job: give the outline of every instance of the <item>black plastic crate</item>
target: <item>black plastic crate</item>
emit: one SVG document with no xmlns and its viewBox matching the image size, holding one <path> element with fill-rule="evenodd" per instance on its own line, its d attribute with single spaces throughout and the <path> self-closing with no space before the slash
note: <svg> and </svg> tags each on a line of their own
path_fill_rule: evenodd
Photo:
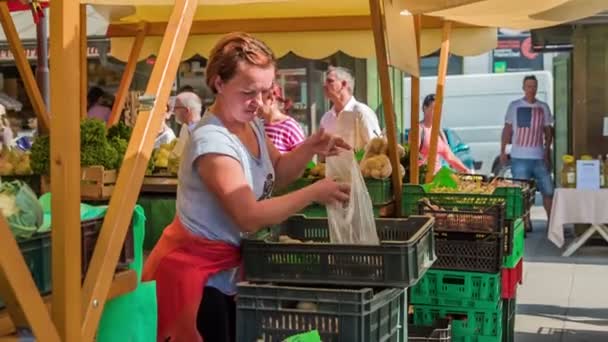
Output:
<svg viewBox="0 0 608 342">
<path fill-rule="evenodd" d="M 100 218 L 83 221 L 81 223 L 81 239 L 82 243 L 81 252 L 82 273 L 84 278 L 88 269 L 98 238 L 103 223 L 104 217 Z M 128 228 L 126 237 L 125 238 L 117 265 L 117 269 L 126 269 L 133 260 L 134 258 L 134 246 L 132 221 L 131 221 Z"/>
<path fill-rule="evenodd" d="M 44 295 L 49 293 L 51 290 L 51 242 L 50 235 L 46 234 L 42 234 L 36 235 L 29 239 L 17 241 L 25 262 L 31 273 L 34 281 L 40 293 Z M 5 306 L 0 297 L 0 309 Z"/>
<path fill-rule="evenodd" d="M 491 203 L 487 205 L 474 206 L 460 205 L 452 210 L 450 206 L 444 207 L 440 204 L 427 199 L 419 200 L 418 215 L 432 215 L 435 219 L 435 223 L 434 228 L 436 232 L 453 232 L 476 233 L 491 233 L 500 234 L 504 232 L 504 203 Z"/>
<path fill-rule="evenodd" d="M 249 239 L 243 240 L 242 251 L 245 274 L 245 280 L 253 282 L 269 282 L 293 284 L 335 284 L 353 286 L 391 286 L 403 288 L 414 285 L 433 263 L 435 259 L 433 228 L 433 219 L 429 217 L 411 217 L 407 219 L 392 219 L 382 218 L 376 219 L 376 227 L 382 244 L 376 246 L 366 245 L 330 244 L 328 221 L 322 218 L 308 218 L 301 216 L 295 216 L 274 229 L 273 238 L 264 241 Z M 277 243 L 279 234 L 302 241 L 312 241 L 312 243 Z"/>
<path fill-rule="evenodd" d="M 432 267 L 436 269 L 457 270 L 475 272 L 496 273 L 500 272 L 503 260 L 504 241 L 504 237 L 489 235 L 482 239 L 478 239 L 471 235 L 465 236 L 435 237 L 435 247 L 437 259 Z M 464 238 L 470 238 L 466 241 Z"/>
<path fill-rule="evenodd" d="M 52 289 L 51 264 L 52 259 L 51 246 L 51 232 L 36 234 L 29 239 L 18 240 L 18 244 L 26 263 L 41 294 L 45 295 L 50 293 Z M 96 219 L 81 221 L 81 265 L 82 278 L 86 275 L 104 218 Z M 121 252 L 117 266 L 117 269 L 126 269 L 134 258 L 134 246 L 132 225 L 131 221 Z M 5 307 L 0 297 L 0 308 Z"/>
<path fill-rule="evenodd" d="M 425 198 L 419 201 L 418 210 L 418 215 L 432 215 L 435 219 L 434 231 L 436 236 L 447 237 L 454 239 L 461 237 L 465 240 L 469 240 L 472 238 L 479 240 L 486 240 L 491 236 L 503 236 L 504 248 L 505 255 L 509 255 L 512 251 L 513 247 L 513 220 L 504 220 L 505 212 L 505 206 L 504 202 L 494 203 L 494 201 L 489 201 L 485 204 L 480 202 L 473 206 L 469 205 L 465 205 L 449 206 L 445 208 L 440 204 Z"/>
<path fill-rule="evenodd" d="M 516 298 L 511 299 L 507 299 L 503 300 L 503 329 L 502 342 L 513 342 L 515 339 L 515 329 L 516 307 Z"/>
<path fill-rule="evenodd" d="M 451 342 L 451 325 L 450 320 L 446 319 L 438 319 L 433 325 L 429 327 L 421 326 L 408 326 L 408 342 Z"/>
<path fill-rule="evenodd" d="M 317 330 L 324 342 L 399 342 L 405 312 L 406 291 L 402 289 L 384 289 L 375 291 L 371 288 L 354 289 L 334 288 L 287 287 L 262 284 L 239 283 L 237 301 L 237 341 L 248 341 L 281 342 L 286 338 L 303 332 Z M 298 309 L 298 304 L 302 302 L 308 303 L 308 307 Z"/>
</svg>

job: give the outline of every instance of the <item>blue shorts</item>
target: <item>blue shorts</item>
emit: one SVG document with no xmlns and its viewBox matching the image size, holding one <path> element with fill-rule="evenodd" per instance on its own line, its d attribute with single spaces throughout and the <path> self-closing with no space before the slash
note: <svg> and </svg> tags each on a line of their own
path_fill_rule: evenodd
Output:
<svg viewBox="0 0 608 342">
<path fill-rule="evenodd" d="M 548 197 L 553 196 L 554 190 L 554 184 L 550 172 L 547 168 L 545 161 L 540 159 L 521 159 L 511 158 L 511 169 L 513 177 L 517 179 L 524 179 L 528 180 L 533 179 L 536 181 L 536 186 L 543 196 Z"/>
</svg>

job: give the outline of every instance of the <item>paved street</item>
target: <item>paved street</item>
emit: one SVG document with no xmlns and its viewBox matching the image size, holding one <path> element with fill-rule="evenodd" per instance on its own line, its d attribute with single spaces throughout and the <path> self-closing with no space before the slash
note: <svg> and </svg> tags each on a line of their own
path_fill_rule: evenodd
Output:
<svg viewBox="0 0 608 342">
<path fill-rule="evenodd" d="M 597 243 L 593 246 L 584 246 L 572 256 L 567 258 L 561 256 L 561 251 L 546 238 L 546 216 L 542 207 L 535 207 L 533 211 L 534 231 L 528 234 L 526 241 L 526 249 L 524 269 L 524 284 L 518 288 L 515 342 L 595 342 L 608 341 L 608 246 Z M 573 230 L 566 230 L 567 243 L 574 237 Z"/>
</svg>

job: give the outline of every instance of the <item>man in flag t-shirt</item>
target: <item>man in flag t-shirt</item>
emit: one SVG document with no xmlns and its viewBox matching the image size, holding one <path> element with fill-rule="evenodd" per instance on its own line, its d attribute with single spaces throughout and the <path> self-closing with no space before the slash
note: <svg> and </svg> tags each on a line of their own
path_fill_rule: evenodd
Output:
<svg viewBox="0 0 608 342">
<path fill-rule="evenodd" d="M 501 142 L 501 161 L 504 166 L 507 162 L 506 147 L 511 142 L 511 166 L 513 177 L 517 179 L 534 179 L 540 192 L 543 196 L 543 204 L 549 218 L 550 216 L 554 187 L 551 175 L 551 151 L 553 118 L 549 106 L 536 98 L 538 82 L 535 76 L 525 76 L 523 83 L 524 97 L 514 101 L 509 105 L 506 115 Z"/>
</svg>

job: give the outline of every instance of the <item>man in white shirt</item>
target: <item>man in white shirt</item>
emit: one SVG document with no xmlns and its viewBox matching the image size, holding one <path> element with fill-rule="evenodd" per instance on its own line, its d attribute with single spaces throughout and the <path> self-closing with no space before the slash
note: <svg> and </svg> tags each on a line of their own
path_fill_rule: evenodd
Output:
<svg viewBox="0 0 608 342">
<path fill-rule="evenodd" d="M 195 127 L 197 123 L 201 120 L 202 102 L 199 96 L 192 92 L 182 92 L 175 97 L 175 102 L 173 107 L 173 111 L 177 122 L 182 125 L 181 129 L 179 133 L 178 141 L 173 151 L 177 156 L 181 155 L 185 143 L 190 134 Z"/>
<path fill-rule="evenodd" d="M 327 72 L 324 87 L 325 96 L 332 102 L 333 106 L 329 111 L 325 113 L 321 119 L 320 126 L 329 133 L 337 135 L 341 137 L 356 150 L 362 149 L 366 145 L 368 141 L 377 136 L 381 135 L 381 131 L 376 113 L 368 106 L 356 100 L 353 94 L 355 84 L 354 79 L 349 70 L 341 67 L 330 67 Z"/>
</svg>

